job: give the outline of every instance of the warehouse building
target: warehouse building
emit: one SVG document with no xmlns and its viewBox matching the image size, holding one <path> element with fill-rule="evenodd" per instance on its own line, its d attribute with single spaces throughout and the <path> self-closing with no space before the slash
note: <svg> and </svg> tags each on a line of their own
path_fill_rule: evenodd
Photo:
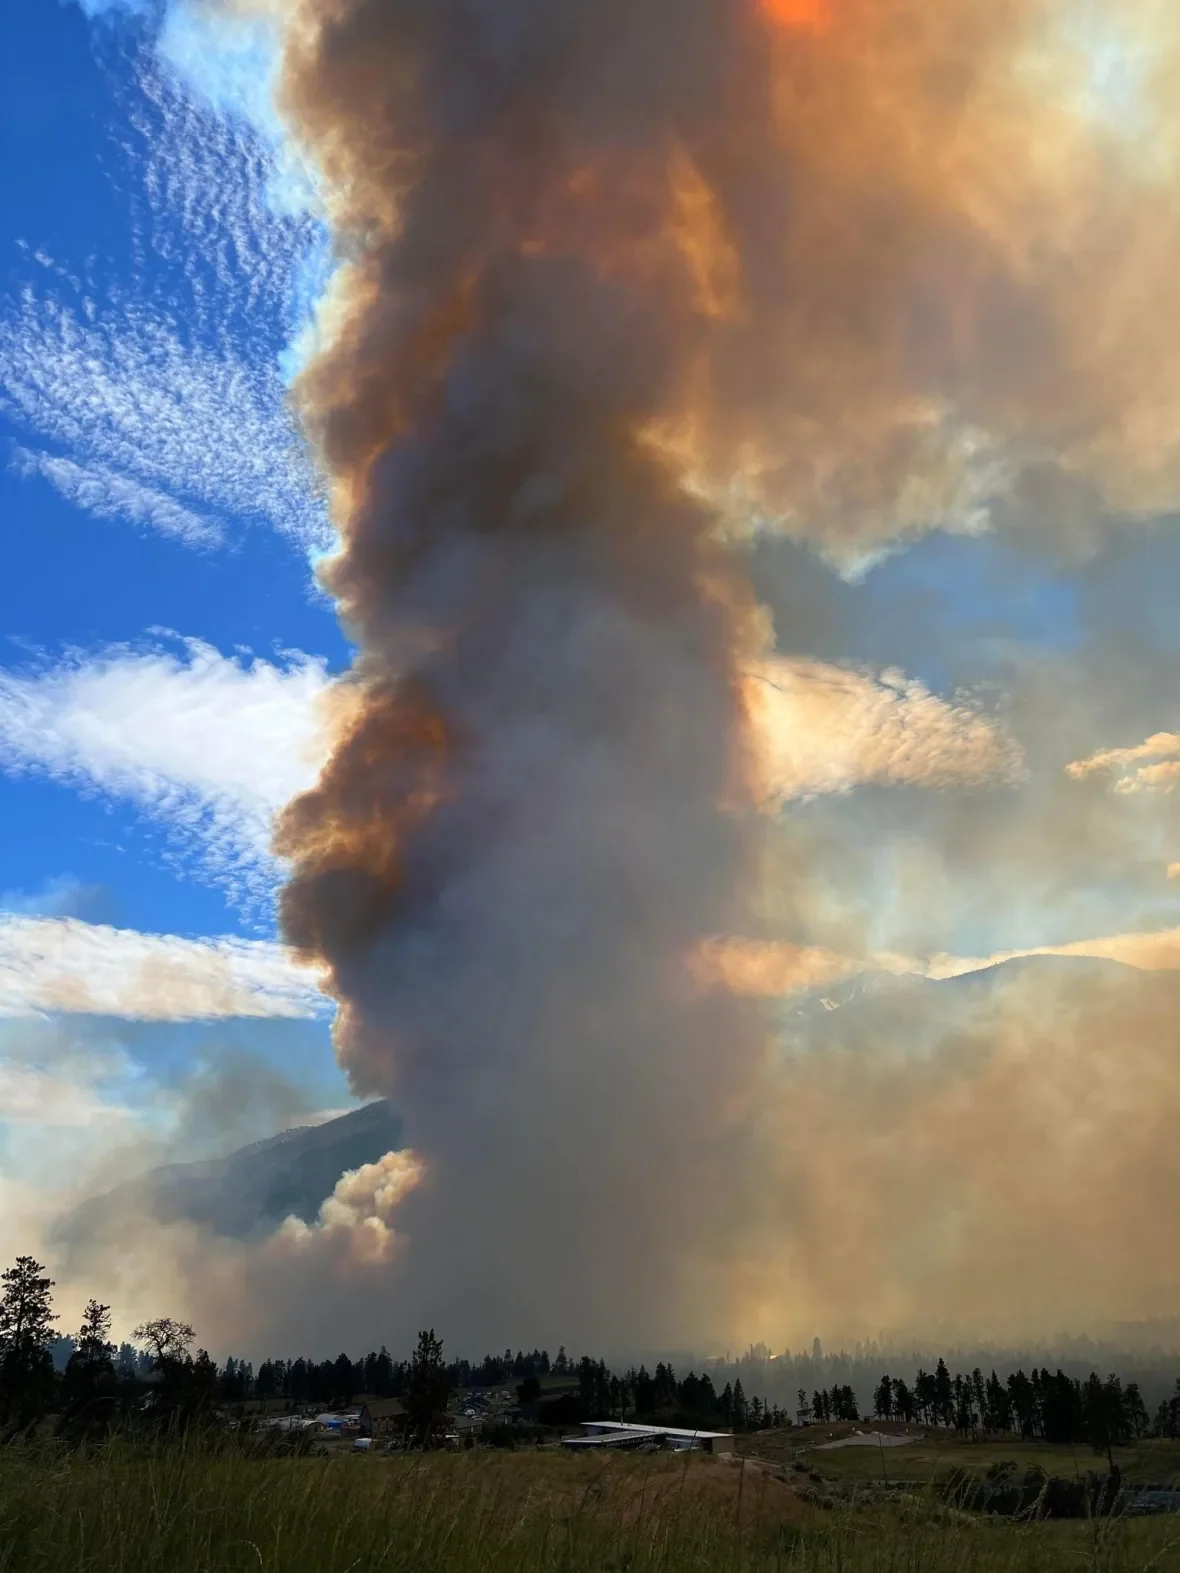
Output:
<svg viewBox="0 0 1180 1573">
<path fill-rule="evenodd" d="M 578 1450 L 599 1448 L 632 1449 L 647 1445 L 667 1447 L 678 1451 L 699 1450 L 717 1454 L 731 1454 L 734 1450 L 734 1436 L 730 1433 L 613 1421 L 583 1422 L 581 1434 L 563 1438 L 563 1446 Z"/>
</svg>

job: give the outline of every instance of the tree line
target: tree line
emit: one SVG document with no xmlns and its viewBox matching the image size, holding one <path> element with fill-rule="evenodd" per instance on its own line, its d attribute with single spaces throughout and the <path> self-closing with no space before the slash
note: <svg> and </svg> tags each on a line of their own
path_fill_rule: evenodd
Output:
<svg viewBox="0 0 1180 1573">
<path fill-rule="evenodd" d="M 777 1403 L 746 1395 L 740 1377 L 717 1389 L 708 1371 L 678 1377 L 670 1363 L 612 1372 L 603 1360 L 538 1350 L 447 1361 L 433 1330 L 421 1335 L 412 1358 L 398 1361 L 384 1346 L 358 1359 L 342 1353 L 333 1360 L 267 1358 L 258 1367 L 232 1356 L 219 1366 L 197 1343 L 193 1327 L 172 1318 L 157 1318 L 134 1329 L 135 1344 L 112 1344 L 110 1307 L 91 1299 L 76 1335 L 58 1336 L 49 1275 L 37 1260 L 24 1255 L 0 1275 L 0 1430 L 24 1429 L 47 1413 L 57 1414 L 63 1431 L 86 1435 L 130 1414 L 177 1424 L 196 1414 L 255 1401 L 289 1407 L 348 1405 L 361 1396 L 401 1399 L 415 1426 L 445 1407 L 452 1391 L 509 1386 L 524 1418 L 542 1425 L 567 1426 L 602 1418 L 743 1431 L 782 1426 L 792 1419 Z M 808 1394 L 799 1388 L 796 1420 L 802 1423 L 879 1419 L 956 1430 L 960 1435 L 1007 1434 L 1059 1444 L 1088 1443 L 1101 1453 L 1146 1436 L 1180 1437 L 1180 1379 L 1151 1419 L 1137 1382 L 1092 1374 L 1085 1380 L 1043 1367 L 1009 1374 L 955 1373 L 941 1357 L 932 1371 L 919 1368 L 912 1382 L 884 1373 L 874 1388 L 871 1416 L 863 1414 L 852 1385 L 836 1383 Z"/>
<path fill-rule="evenodd" d="M 601 1360 L 568 1358 L 563 1347 L 552 1362 L 546 1351 L 488 1356 L 476 1364 L 467 1360 L 439 1361 L 440 1379 L 447 1391 L 507 1388 L 528 1418 L 544 1425 L 569 1426 L 591 1418 L 648 1419 L 708 1428 L 708 1424 L 742 1430 L 784 1425 L 789 1419 L 786 1411 L 755 1396 L 747 1399 L 740 1379 L 717 1390 L 708 1374 L 678 1377 L 670 1364 L 659 1363 L 651 1373 L 644 1364 L 616 1374 Z M 229 1359 L 220 1376 L 220 1394 L 225 1401 L 274 1400 L 295 1408 L 307 1404 L 349 1404 L 358 1396 L 405 1399 L 413 1393 L 422 1340 L 413 1359 L 396 1361 L 385 1347 L 356 1360 L 343 1353 L 334 1360 L 266 1359 L 255 1372 L 248 1362 Z M 556 1387 L 551 1378 L 565 1378 Z"/>
<path fill-rule="evenodd" d="M 413 1360 L 395 1361 L 384 1346 L 356 1360 L 342 1353 L 333 1360 L 317 1361 L 307 1358 L 263 1360 L 255 1374 L 249 1362 L 227 1361 L 233 1397 L 279 1398 L 294 1404 L 335 1401 L 345 1402 L 362 1393 L 382 1398 L 403 1397 L 408 1388 Z M 450 1388 L 496 1387 L 554 1375 L 572 1375 L 576 1368 L 562 1347 L 553 1361 L 544 1349 L 528 1353 L 506 1350 L 502 1356 L 488 1355 L 476 1363 L 463 1359 L 443 1363 Z"/>
<path fill-rule="evenodd" d="M 756 1396 L 748 1399 L 740 1379 L 717 1391 L 709 1374 L 692 1371 L 679 1380 L 671 1364 L 659 1363 L 650 1374 L 644 1364 L 615 1375 L 604 1361 L 583 1357 L 575 1368 L 578 1390 L 543 1401 L 539 1382 L 533 1391 L 526 1382 L 520 1391 L 526 1401 L 537 1393 L 537 1419 L 543 1424 L 568 1425 L 591 1419 L 614 1419 L 639 1422 L 649 1421 L 700 1429 L 755 1430 L 788 1424 L 788 1413 Z"/>
<path fill-rule="evenodd" d="M 1104 1379 L 1094 1372 L 1085 1380 L 1045 1368 L 1014 1371 L 1002 1382 L 994 1369 L 986 1379 L 979 1368 L 952 1376 L 943 1358 L 932 1373 L 919 1369 L 912 1387 L 902 1380 L 883 1375 L 874 1393 L 874 1413 L 877 1417 L 952 1429 L 965 1437 L 979 1432 L 1015 1434 L 1023 1438 L 1065 1444 L 1088 1442 L 1100 1453 L 1151 1434 L 1171 1435 L 1180 1421 L 1180 1401 L 1162 1404 L 1153 1427 L 1138 1384 L 1113 1374 Z"/>
<path fill-rule="evenodd" d="M 135 1346 L 111 1342 L 111 1307 L 91 1299 L 76 1335 L 60 1336 L 52 1298 L 53 1282 L 42 1263 L 24 1255 L 0 1276 L 0 1431 L 24 1431 L 49 1412 L 57 1415 L 62 1432 L 82 1436 L 107 1430 L 117 1418 L 183 1425 L 195 1416 L 253 1401 L 282 1403 L 289 1407 L 348 1405 L 360 1396 L 402 1399 L 411 1427 L 428 1431 L 453 1391 L 512 1385 L 522 1415 L 541 1424 L 566 1425 L 593 1418 L 660 1419 L 664 1424 L 750 1429 L 787 1423 L 786 1412 L 756 1397 L 747 1398 L 740 1379 L 717 1392 L 708 1374 L 678 1377 L 670 1364 L 658 1363 L 653 1373 L 642 1364 L 617 1375 L 589 1356 L 573 1361 L 562 1347 L 552 1361 L 545 1350 L 489 1355 L 477 1363 L 464 1359 L 447 1362 L 433 1330 L 421 1334 L 412 1358 L 396 1361 L 385 1346 L 358 1359 L 342 1353 L 333 1360 L 267 1358 L 258 1367 L 232 1356 L 219 1366 L 203 1347 L 192 1353 L 197 1334 L 188 1323 L 165 1317 L 146 1322 L 134 1329 Z"/>
<path fill-rule="evenodd" d="M 217 1365 L 203 1348 L 192 1356 L 195 1332 L 190 1325 L 166 1317 L 136 1326 L 132 1334 L 140 1348 L 117 1349 L 111 1338 L 111 1307 L 92 1299 L 88 1302 L 76 1337 L 71 1337 L 63 1371 L 55 1368 L 54 1349 L 62 1347 L 53 1327 L 58 1319 L 52 1300 L 53 1282 L 42 1264 L 24 1255 L 0 1275 L 0 1437 L 23 1433 L 49 1412 L 58 1415 L 59 1433 L 79 1439 L 107 1432 L 118 1417 L 179 1422 L 208 1408 L 216 1399 L 220 1375 Z"/>
</svg>

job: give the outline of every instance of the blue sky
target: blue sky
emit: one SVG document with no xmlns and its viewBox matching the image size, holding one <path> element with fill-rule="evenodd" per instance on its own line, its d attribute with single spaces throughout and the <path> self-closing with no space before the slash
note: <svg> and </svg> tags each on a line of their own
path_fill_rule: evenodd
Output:
<svg viewBox="0 0 1180 1573">
<path fill-rule="evenodd" d="M 289 340 L 282 268 L 303 260 L 290 234 L 246 239 L 238 276 L 227 284 L 193 238 L 215 196 L 200 190 L 194 127 L 172 103 L 162 114 L 139 85 L 154 69 L 132 30 L 92 26 L 78 9 L 19 0 L 4 61 L 3 158 L 5 371 L 26 383 L 0 417 L 6 461 L 0 472 L 7 569 L 0 590 L 5 665 L 12 670 L 71 648 L 168 643 L 154 628 L 204 640 L 229 657 L 245 649 L 272 661 L 284 649 L 313 650 L 337 667 L 348 658 L 329 604 L 310 589 L 306 552 L 321 518 L 317 500 L 296 473 L 273 483 L 270 512 L 246 513 L 254 487 L 242 461 L 254 457 L 268 469 L 267 447 L 283 441 L 276 361 Z M 219 885 L 178 877 L 161 854 L 160 832 L 117 802 L 18 775 L 0 781 L 0 813 L 22 831 L 5 844 L 4 884 L 31 892 L 50 878 L 66 876 L 107 889 L 121 924 L 156 931 L 203 934 L 237 926 L 238 917 Z M 238 412 L 215 407 L 220 391 L 239 372 L 235 357 L 255 375 L 247 394 L 258 453 L 227 457 L 222 446 Z M 243 210 L 262 195 L 248 186 L 239 130 L 236 162 L 219 171 Z M 144 192 L 145 163 L 155 159 L 177 188 L 172 198 Z M 155 526 L 142 514 L 168 502 L 184 512 L 182 524 Z M 164 353 L 172 352 L 159 411 L 149 407 Z M 78 364 L 87 362 L 93 387 L 70 386 Z M 190 399 L 205 412 L 187 431 Z M 180 203 L 198 204 L 186 229 Z M 249 310 L 250 291 L 259 292 L 261 309 Z M 169 420 L 182 429 L 170 437 L 160 429 Z M 88 485 L 96 503 L 79 505 Z"/>
<path fill-rule="evenodd" d="M 306 177 L 289 160 L 267 106 L 268 58 L 258 35 L 243 31 L 213 49 L 181 7 L 163 27 L 154 6 L 9 0 L 0 79 L 0 739 L 0 1210 L 16 1218 L 52 1169 L 91 1174 L 228 1146 L 349 1099 L 331 1055 L 328 1006 L 275 944 L 274 899 L 282 874 L 267 850 L 271 815 L 313 777 L 322 752 L 316 699 L 350 653 L 311 566 L 330 539 L 319 485 L 283 402 L 331 256 Z M 861 957 L 968 956 L 1095 940 L 1176 926 L 1180 825 L 1161 786 L 1180 740 L 1137 754 L 1145 739 L 1174 728 L 1180 545 L 1162 520 L 1059 550 L 1049 520 L 1041 539 L 935 533 L 853 579 L 780 537 L 754 541 L 754 578 L 777 627 L 772 799 L 785 817 L 809 828 L 810 930 L 785 925 L 787 939 Z M 220 1125 L 192 1118 L 192 1087 L 256 1063 L 258 1095 Z"/>
<path fill-rule="evenodd" d="M 16 673 L 74 650 L 176 648 L 176 639 L 200 639 L 230 659 L 283 661 L 284 650 L 312 650 L 336 669 L 349 658 L 328 603 L 310 588 L 307 553 L 324 518 L 308 479 L 282 447 L 295 441 L 283 428 L 277 363 L 289 339 L 289 291 L 304 260 L 310 222 L 271 221 L 272 234 L 249 234 L 249 216 L 264 197 L 257 166 L 263 156 L 240 125 L 222 135 L 221 192 L 201 189 L 200 102 L 186 104 L 161 80 L 144 32 L 115 21 L 96 27 L 77 8 L 18 0 L 3 64 L 3 325 L 6 395 L 1 422 L 0 506 L 8 568 L 0 588 L 3 665 Z M 179 875 L 162 827 L 117 800 L 11 771 L 0 783 L 0 813 L 21 832 L 5 840 L 5 886 L 31 893 L 63 877 L 104 891 L 106 911 L 127 928 L 201 935 L 236 928 L 243 918 L 221 883 Z M 247 452 L 226 454 L 240 410 L 219 397 L 249 367 Z M 260 511 L 249 507 L 257 488 L 248 462 L 273 471 Z M 251 912 L 266 931 L 270 914 Z"/>
<path fill-rule="evenodd" d="M 56 1011 L 54 997 L 9 1000 L 0 1055 L 0 1171 L 28 1178 L 29 1141 L 51 1131 L 58 1156 L 74 1150 L 94 1109 L 109 1105 L 134 1132 L 200 1149 L 252 1138 L 302 1110 L 343 1105 L 349 1096 L 332 1060 L 326 1007 L 311 993 L 278 1004 L 250 986 L 229 1002 L 122 999 L 94 979 L 135 977 L 126 935 L 206 939 L 197 967 L 225 968 L 224 935 L 261 943 L 273 937 L 274 870 L 267 857 L 265 814 L 286 788 L 288 762 L 263 779 L 287 741 L 255 726 L 258 683 L 301 704 L 349 659 L 330 604 L 313 587 L 308 558 L 327 539 L 322 500 L 283 409 L 283 364 L 327 254 L 323 229 L 303 212 L 284 212 L 271 149 L 159 61 L 151 17 L 88 18 L 78 6 L 18 0 L 8 9 L 0 85 L 0 505 L 6 571 L 0 578 L 0 824 L 0 903 L 9 917 L 9 993 L 22 991 L 31 953 L 71 969 L 92 966 L 93 1002 L 128 1012 Z M 246 1054 L 281 1072 L 292 1088 L 260 1100 L 236 1130 L 184 1131 L 185 1077 Z M 89 961 L 53 960 L 71 918 Z M 236 738 L 216 742 L 218 706 L 243 706 Z M 61 745 L 67 712 L 84 732 Z M 271 965 L 266 950 L 247 954 L 247 965 Z"/>
</svg>

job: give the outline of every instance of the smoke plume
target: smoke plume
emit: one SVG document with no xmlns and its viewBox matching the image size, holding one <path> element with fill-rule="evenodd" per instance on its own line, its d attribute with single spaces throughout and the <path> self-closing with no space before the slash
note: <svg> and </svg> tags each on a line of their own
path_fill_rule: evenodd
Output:
<svg viewBox="0 0 1180 1573">
<path fill-rule="evenodd" d="M 925 1144 L 906 1184 L 879 1190 L 879 1152 L 849 1167 L 825 1160 L 843 1103 L 864 1135 L 871 1088 L 905 1128 L 934 1073 L 901 1060 L 861 1084 L 842 1058 L 825 1068 L 782 1060 L 759 1002 L 696 984 L 691 963 L 711 937 L 762 933 L 767 822 L 754 689 L 774 635 L 750 588 L 744 545 L 751 528 L 781 530 L 852 566 L 920 532 L 1007 530 L 1083 552 L 1109 523 L 1173 507 L 1180 495 L 1177 335 L 1169 307 L 1180 217 L 1167 192 L 1177 156 L 1172 25 L 1149 0 L 1087 11 L 1042 0 L 285 0 L 282 104 L 292 131 L 320 172 L 344 264 L 321 314 L 327 344 L 302 376 L 297 401 L 328 476 L 341 547 L 322 574 L 361 653 L 342 697 L 334 751 L 318 785 L 286 810 L 276 844 L 294 867 L 282 904 L 285 933 L 339 1002 L 336 1047 L 357 1091 L 395 1099 L 416 1158 L 398 1171 L 396 1290 L 388 1306 L 403 1332 L 432 1321 L 471 1343 L 563 1336 L 611 1346 L 686 1343 L 820 1313 L 877 1280 L 872 1243 L 922 1251 L 922 1288 L 935 1293 L 962 1264 L 962 1239 L 917 1206 L 944 1168 L 1005 1139 L 1004 1110 L 976 1129 L 960 1107 L 973 1085 L 1017 1086 L 1028 1059 L 996 1046 L 937 1119 L 955 1151 Z M 1094 84 L 1093 54 L 1107 23 L 1144 59 L 1131 103 L 1108 104 Z M 989 732 L 978 724 L 976 775 L 992 771 Z M 893 1224 L 879 1227 L 874 1195 L 894 1198 Z"/>
</svg>

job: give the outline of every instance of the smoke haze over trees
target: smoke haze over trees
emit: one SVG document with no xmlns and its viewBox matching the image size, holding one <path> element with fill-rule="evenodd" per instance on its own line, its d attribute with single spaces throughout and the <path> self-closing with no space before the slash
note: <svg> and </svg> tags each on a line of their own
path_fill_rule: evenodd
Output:
<svg viewBox="0 0 1180 1573">
<path fill-rule="evenodd" d="M 336 1051 L 358 1094 L 396 1098 L 408 1145 L 325 1203 L 324 1215 L 191 1285 L 194 1317 L 241 1294 L 261 1331 L 276 1304 L 303 1315 L 308 1338 L 371 1295 L 398 1316 L 397 1338 L 459 1318 L 469 1341 L 513 1336 L 539 1299 L 523 1272 L 504 1268 L 503 1225 L 546 1243 L 545 1318 L 585 1347 L 693 1347 L 829 1322 L 842 1308 L 911 1326 L 930 1304 L 1045 1334 L 1064 1305 L 1087 1317 L 1154 1313 L 1176 1290 L 1175 1268 L 1147 1248 L 1175 1145 L 1149 1091 L 1094 1156 L 1080 1137 L 1095 1111 L 1045 1125 L 1061 1077 L 1101 1098 L 1099 1009 L 1060 1020 L 1039 996 L 947 1035 L 936 1056 L 790 1058 L 757 990 L 736 985 L 726 945 L 794 954 L 816 912 L 807 830 L 776 818 L 807 786 L 798 759 L 761 724 L 798 677 L 791 626 L 776 628 L 750 570 L 750 530 L 778 534 L 849 571 L 931 531 L 996 533 L 1067 551 L 1173 505 L 1180 491 L 1168 441 L 1179 348 L 1167 330 L 1174 222 L 1147 166 L 1135 170 L 1077 110 L 1077 51 L 1044 43 L 1035 72 L 1022 67 L 1056 15 L 1048 0 L 915 9 L 901 0 L 818 7 L 819 26 L 750 0 L 647 0 L 636 3 L 235 0 L 277 27 L 279 101 L 293 147 L 313 170 L 340 261 L 294 399 L 324 474 L 340 545 L 320 571 L 359 655 L 334 697 L 333 750 L 319 782 L 281 817 L 276 846 L 290 866 L 282 929 L 337 1002 Z M 948 706 L 960 776 L 982 792 L 1018 781 L 1022 762 L 1000 728 Z M 1144 986 L 1134 1027 L 1096 987 L 1136 1058 L 1120 1072 L 1126 1096 L 1157 1087 L 1170 1000 Z M 943 789 L 949 748 L 913 746 L 905 725 L 895 747 L 855 760 L 849 780 Z M 1166 108 L 1177 40 L 1154 6 L 1122 8 L 1159 45 L 1148 98 L 1164 166 L 1176 132 Z M 1025 1266 L 1043 1248 L 1057 1256 L 1053 1294 L 1034 1293 Z M 937 1198 L 987 1199 L 947 1232 Z M 1015 1195 L 1004 1186 L 1014 1143 L 1035 1170 Z M 896 1138 L 882 1163 L 873 1121 L 887 1112 Z M 824 695 L 856 708 L 856 676 Z M 918 1283 L 895 1264 L 926 1262 Z"/>
<path fill-rule="evenodd" d="M 156 1318 L 135 1329 L 138 1348 L 118 1351 L 110 1340 L 111 1309 L 95 1300 L 88 1302 L 77 1338 L 57 1341 L 65 1369 L 54 1371 L 52 1283 L 35 1259 L 24 1257 L 0 1277 L 0 1439 L 24 1435 L 49 1413 L 56 1416 L 57 1434 L 72 1442 L 100 1440 L 120 1424 L 172 1433 L 198 1423 L 223 1423 L 250 1402 L 267 1410 L 349 1406 L 359 1399 L 401 1399 L 406 1442 L 426 1447 L 447 1427 L 447 1410 L 454 1393 L 506 1388 L 516 1393 L 516 1419 L 566 1430 L 585 1420 L 640 1420 L 694 1428 L 755 1431 L 787 1425 L 882 1420 L 957 1432 L 960 1436 L 1005 1435 L 1056 1444 L 1086 1443 L 1113 1464 L 1113 1449 L 1145 1437 L 1180 1437 L 1180 1376 L 1173 1375 L 1150 1411 L 1139 1381 L 1091 1372 L 1084 1378 L 1047 1368 L 954 1372 L 943 1357 L 910 1378 L 881 1374 L 865 1407 L 850 1382 L 797 1392 L 795 1406 L 772 1399 L 789 1373 L 822 1369 L 823 1350 L 780 1364 L 755 1348 L 739 1363 L 715 1361 L 679 1376 L 669 1361 L 612 1371 L 603 1360 L 538 1350 L 447 1361 L 435 1331 L 422 1331 L 410 1359 L 396 1359 L 385 1347 L 361 1357 L 265 1359 L 257 1366 L 231 1356 L 221 1366 L 203 1349 L 192 1355 L 195 1330 L 169 1317 Z M 755 1371 L 769 1380 L 761 1391 L 752 1389 Z"/>
<path fill-rule="evenodd" d="M 1136 0 L 1110 7 L 1130 59 L 1148 59 L 1131 117 L 1096 112 L 1088 60 L 1056 0 L 835 0 L 800 10 L 757 0 L 223 0 L 199 8 L 210 58 L 250 20 L 268 40 L 286 141 L 335 244 L 335 268 L 291 394 L 320 468 L 338 541 L 317 567 L 357 657 L 324 701 L 331 743 L 320 779 L 279 817 L 283 932 L 336 1003 L 335 1050 L 357 1096 L 390 1098 L 387 1137 L 346 1162 L 304 1163 L 306 1186 L 273 1185 L 275 1151 L 254 1154 L 252 1190 L 223 1186 L 223 1167 L 126 1188 L 55 1242 L 52 1276 L 72 1284 L 74 1321 L 92 1288 L 143 1325 L 161 1300 L 220 1350 L 407 1349 L 426 1326 L 465 1350 L 560 1336 L 614 1364 L 834 1330 L 853 1341 L 915 1329 L 916 1360 L 735 1362 L 714 1391 L 848 1411 L 901 1371 L 906 1395 L 945 1343 L 1034 1339 L 1172 1312 L 1180 1286 L 1168 1208 L 1176 1192 L 1175 961 L 1161 803 L 1177 766 L 1171 688 L 1140 694 L 1133 648 L 1150 622 L 1100 600 L 1109 543 L 1163 536 L 1180 500 L 1173 278 L 1180 29 L 1173 8 Z M 1033 559 L 1093 566 L 1027 593 L 1030 623 L 1059 594 L 1073 622 L 999 662 L 989 610 L 969 649 L 922 646 L 919 677 L 901 671 L 910 621 L 961 622 L 976 589 L 958 549 L 986 539 L 998 579 Z M 891 639 L 872 648 L 843 639 L 863 608 L 852 587 L 927 536 L 950 563 L 935 611 L 917 563 L 874 603 Z M 980 893 L 1012 924 L 1011 952 L 945 954 L 944 910 L 973 944 Z M 1094 940 L 1092 893 L 1127 886 L 1141 932 Z M 115 1278 L 121 1239 L 135 1239 L 136 1300 Z M 1085 629 L 1088 665 L 1058 664 Z M 44 1361 L 26 1350 L 17 1362 L 35 1388 Z"/>
</svg>

